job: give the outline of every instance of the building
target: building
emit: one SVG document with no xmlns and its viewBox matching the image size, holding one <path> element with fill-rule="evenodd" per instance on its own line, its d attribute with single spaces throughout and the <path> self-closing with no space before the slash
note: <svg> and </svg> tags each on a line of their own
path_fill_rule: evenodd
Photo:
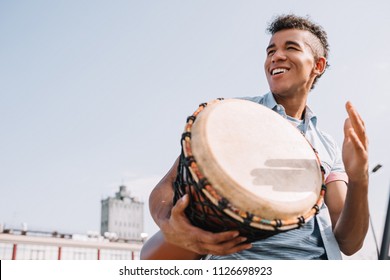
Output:
<svg viewBox="0 0 390 280">
<path fill-rule="evenodd" d="M 0 232 L 0 260 L 134 260 L 139 259 L 142 242 L 129 242 L 113 241 L 96 234 L 83 235 L 77 234 L 61 234 L 56 232 L 29 231 L 8 229 L 2 229 Z"/>
<path fill-rule="evenodd" d="M 119 186 L 119 190 L 115 195 L 115 197 L 109 197 L 101 201 L 101 235 L 111 239 L 142 241 L 144 233 L 144 203 L 131 196 L 130 191 L 127 190 L 126 186 Z"/>
<path fill-rule="evenodd" d="M 110 197 L 101 201 L 101 235 L 97 232 L 90 232 L 86 234 L 69 234 L 59 233 L 56 231 L 50 232 L 27 230 L 27 225 L 23 224 L 21 229 L 17 229 L 11 228 L 0 223 L 0 260 L 132 260 L 139 259 L 141 249 L 147 235 L 143 232 L 144 226 L 143 202 L 138 201 L 135 197 L 131 197 L 130 193 L 125 186 L 120 186 L 118 191 L 114 197 Z"/>
</svg>

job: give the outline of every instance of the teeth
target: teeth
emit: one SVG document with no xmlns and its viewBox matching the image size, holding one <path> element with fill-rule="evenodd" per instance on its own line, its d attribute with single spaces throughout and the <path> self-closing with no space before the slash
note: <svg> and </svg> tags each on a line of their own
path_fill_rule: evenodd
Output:
<svg viewBox="0 0 390 280">
<path fill-rule="evenodd" d="M 275 68 L 277 69 L 273 69 L 271 73 L 271 75 L 274 75 L 287 72 L 289 70 L 282 68 Z"/>
</svg>

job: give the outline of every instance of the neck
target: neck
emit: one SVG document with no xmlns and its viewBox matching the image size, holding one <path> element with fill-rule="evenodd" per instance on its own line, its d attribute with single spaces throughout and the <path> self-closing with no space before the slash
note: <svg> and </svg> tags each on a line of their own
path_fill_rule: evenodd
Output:
<svg viewBox="0 0 390 280">
<path fill-rule="evenodd" d="M 294 97 L 289 96 L 285 96 L 276 94 L 273 94 L 275 99 L 277 103 L 283 106 L 285 110 L 287 115 L 296 119 L 303 119 L 304 117 L 304 113 L 306 106 L 307 96 L 302 97 L 292 96 Z"/>
</svg>

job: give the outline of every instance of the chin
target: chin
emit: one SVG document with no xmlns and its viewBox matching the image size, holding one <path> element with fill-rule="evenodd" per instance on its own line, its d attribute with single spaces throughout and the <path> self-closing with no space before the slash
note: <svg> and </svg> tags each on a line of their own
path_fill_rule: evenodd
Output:
<svg viewBox="0 0 390 280">
<path fill-rule="evenodd" d="M 285 89 L 277 88 L 270 88 L 270 90 L 273 94 L 278 95 L 284 95 L 286 94 L 286 90 Z"/>
<path fill-rule="evenodd" d="M 269 87 L 271 92 L 275 94 L 281 94 L 287 90 L 288 89 L 284 86 L 286 85 L 272 83 L 269 83 Z"/>
</svg>

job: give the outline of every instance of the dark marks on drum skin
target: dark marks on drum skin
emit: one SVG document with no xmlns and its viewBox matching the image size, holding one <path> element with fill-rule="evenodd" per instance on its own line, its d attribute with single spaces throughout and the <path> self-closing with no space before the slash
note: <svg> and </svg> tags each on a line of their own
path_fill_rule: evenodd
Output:
<svg viewBox="0 0 390 280">
<path fill-rule="evenodd" d="M 294 159 L 272 159 L 265 162 L 266 167 L 253 169 L 250 174 L 254 177 L 253 181 L 253 185 L 261 186 L 262 185 L 271 185 L 275 191 L 300 191 L 312 191 L 312 186 L 308 180 L 311 180 L 306 176 L 310 174 L 309 169 L 316 165 L 316 160 Z M 297 184 L 297 182 L 302 182 L 302 184 Z"/>
</svg>

